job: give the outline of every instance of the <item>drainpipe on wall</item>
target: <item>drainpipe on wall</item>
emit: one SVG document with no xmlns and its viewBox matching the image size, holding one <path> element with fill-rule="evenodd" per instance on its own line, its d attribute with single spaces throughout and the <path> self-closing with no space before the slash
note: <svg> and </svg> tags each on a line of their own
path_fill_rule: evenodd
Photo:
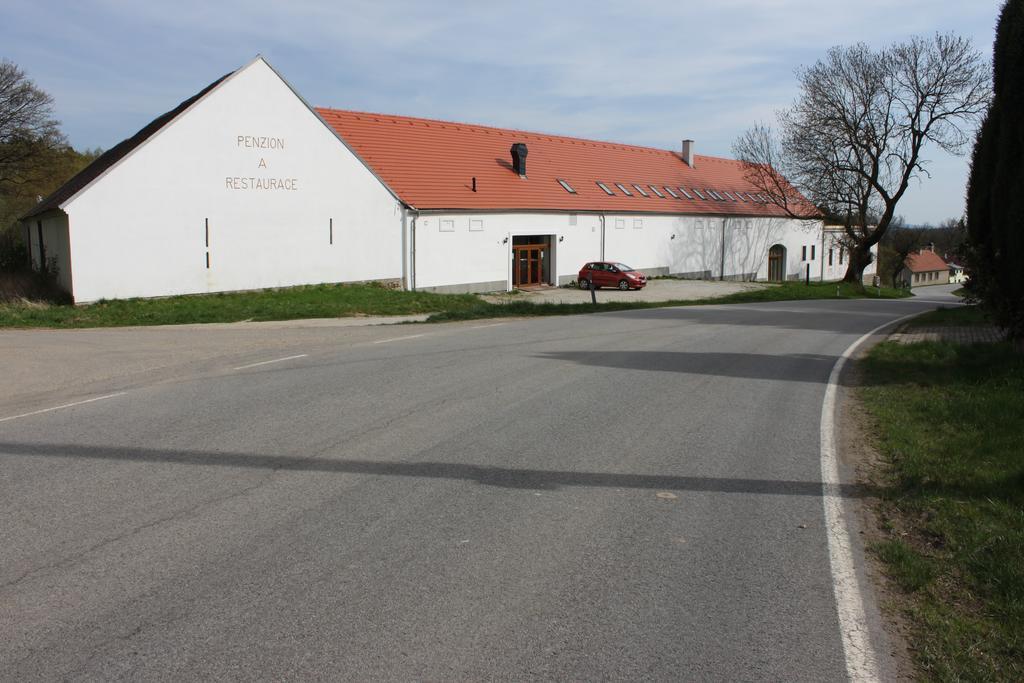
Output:
<svg viewBox="0 0 1024 683">
<path fill-rule="evenodd" d="M 821 274 L 818 282 L 824 282 L 825 256 L 825 248 L 826 236 L 823 227 L 822 228 L 821 247 L 819 256 L 820 260 L 820 268 Z"/>
<path fill-rule="evenodd" d="M 728 218 L 722 218 L 721 242 L 720 265 L 720 281 L 724 281 L 725 246 L 726 240 L 725 234 Z"/>
<path fill-rule="evenodd" d="M 416 222 L 419 214 L 412 213 L 409 230 L 409 291 L 415 291 L 416 287 Z"/>
<path fill-rule="evenodd" d="M 604 214 L 600 214 L 599 218 L 600 220 L 600 227 L 601 231 L 600 236 L 600 254 L 599 261 L 605 261 L 605 234 L 606 218 Z"/>
</svg>

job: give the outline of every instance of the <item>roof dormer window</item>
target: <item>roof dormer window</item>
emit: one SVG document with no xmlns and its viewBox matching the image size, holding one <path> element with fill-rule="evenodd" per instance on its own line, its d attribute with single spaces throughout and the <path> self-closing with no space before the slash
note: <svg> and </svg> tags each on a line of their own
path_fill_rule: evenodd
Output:
<svg viewBox="0 0 1024 683">
<path fill-rule="evenodd" d="M 649 185 L 649 187 L 655 194 L 656 195 L 661 198 L 664 198 L 664 195 L 653 185 Z"/>
<path fill-rule="evenodd" d="M 682 194 L 688 199 L 693 200 L 694 198 L 687 190 L 680 186 L 679 189 Z"/>
<path fill-rule="evenodd" d="M 679 195 L 670 187 L 668 186 L 664 186 L 665 191 L 675 199 L 679 199 Z"/>
<path fill-rule="evenodd" d="M 576 190 L 564 179 L 556 179 L 559 184 L 570 194 L 577 194 Z"/>
<path fill-rule="evenodd" d="M 614 192 L 606 185 L 600 181 L 596 181 L 596 183 L 607 195 L 614 196 Z"/>
<path fill-rule="evenodd" d="M 621 183 L 615 183 L 615 185 L 624 195 L 628 196 L 632 196 L 632 193 Z"/>
<path fill-rule="evenodd" d="M 634 183 L 633 186 L 641 196 L 647 197 L 649 196 L 647 192 L 639 185 Z"/>
</svg>

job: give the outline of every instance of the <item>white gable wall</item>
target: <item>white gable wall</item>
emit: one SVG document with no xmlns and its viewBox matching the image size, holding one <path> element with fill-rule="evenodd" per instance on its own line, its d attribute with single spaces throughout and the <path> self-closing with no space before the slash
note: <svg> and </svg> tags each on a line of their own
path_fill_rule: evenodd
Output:
<svg viewBox="0 0 1024 683">
<path fill-rule="evenodd" d="M 262 60 L 257 60 L 225 81 L 62 207 L 70 218 L 71 251 L 74 255 L 74 294 L 76 301 L 226 291 L 316 283 L 402 278 L 402 218 L 399 204 L 389 192 Z M 283 186 L 273 189 L 243 189 L 257 181 Z M 333 245 L 329 233 L 333 218 Z"/>
</svg>

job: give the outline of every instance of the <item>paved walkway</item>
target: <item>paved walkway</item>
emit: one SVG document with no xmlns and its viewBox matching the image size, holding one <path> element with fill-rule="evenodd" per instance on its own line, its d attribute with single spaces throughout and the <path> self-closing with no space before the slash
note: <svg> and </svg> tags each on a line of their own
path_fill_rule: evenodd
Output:
<svg viewBox="0 0 1024 683">
<path fill-rule="evenodd" d="M 654 302 L 678 300 L 691 300 L 720 297 L 742 291 L 765 288 L 772 285 L 751 282 L 658 279 L 650 280 L 645 288 L 640 290 L 620 291 L 616 289 L 602 288 L 596 292 L 598 302 L 623 301 L 639 301 Z M 523 290 L 513 294 L 500 294 L 482 295 L 482 299 L 495 303 L 506 303 L 510 301 L 526 301 L 530 303 L 587 303 L 591 301 L 589 290 L 581 290 L 574 287 L 554 287 L 535 290 Z"/>
<path fill-rule="evenodd" d="M 891 340 L 904 344 L 927 341 L 943 341 L 961 344 L 984 343 L 992 343 L 1003 341 L 1005 337 L 1003 332 L 994 326 L 931 326 L 905 329 L 893 334 Z"/>
</svg>

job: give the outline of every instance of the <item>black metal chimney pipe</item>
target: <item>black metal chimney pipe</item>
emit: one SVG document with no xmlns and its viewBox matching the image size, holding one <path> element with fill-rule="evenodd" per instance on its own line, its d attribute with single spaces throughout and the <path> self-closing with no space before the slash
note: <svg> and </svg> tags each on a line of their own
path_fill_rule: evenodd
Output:
<svg viewBox="0 0 1024 683">
<path fill-rule="evenodd" d="M 527 145 L 524 143 L 514 143 L 511 148 L 511 152 L 513 163 L 513 169 L 519 176 L 524 177 L 526 176 L 526 158 L 528 154 Z"/>
</svg>

